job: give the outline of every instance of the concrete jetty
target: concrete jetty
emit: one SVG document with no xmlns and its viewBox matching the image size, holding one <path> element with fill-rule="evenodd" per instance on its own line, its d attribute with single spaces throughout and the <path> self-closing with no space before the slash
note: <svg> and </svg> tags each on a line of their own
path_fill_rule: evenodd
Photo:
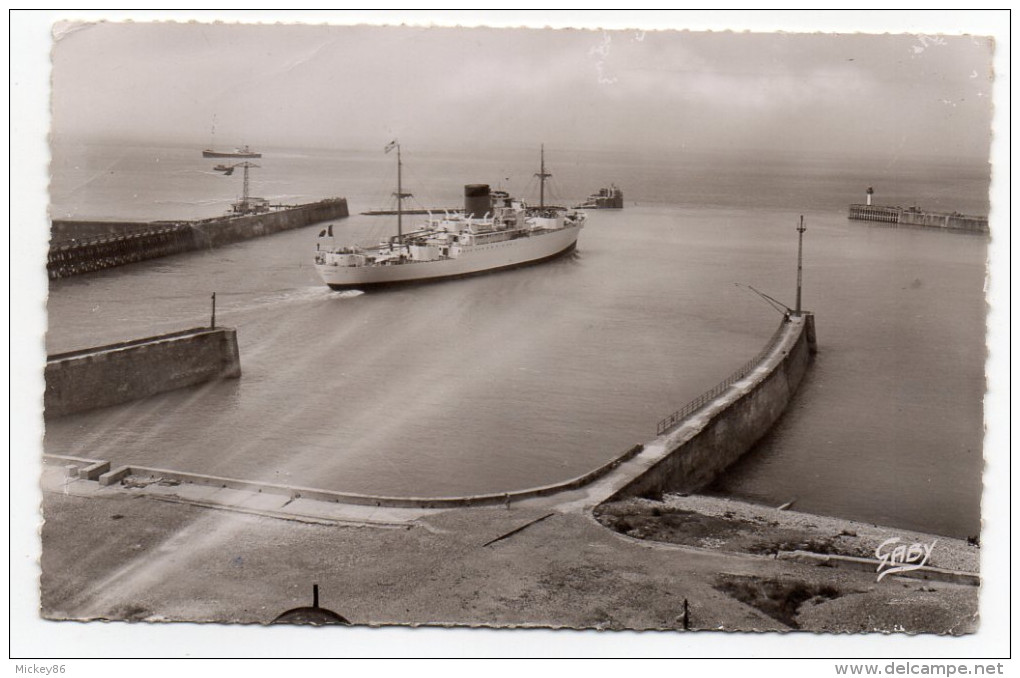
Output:
<svg viewBox="0 0 1020 678">
<path fill-rule="evenodd" d="M 62 278 L 184 252 L 218 247 L 232 243 L 349 216 L 346 198 L 332 198 L 313 203 L 285 207 L 255 214 L 225 216 L 193 221 L 151 221 L 54 220 L 51 225 L 51 241 L 47 264 L 49 279 Z"/>
<path fill-rule="evenodd" d="M 212 380 L 240 377 L 241 370 L 235 329 L 230 328 L 196 328 L 187 330 L 48 356 L 45 374 L 44 404 L 46 417 L 54 417 L 122 403 L 174 389 L 191 386 Z"/>
<path fill-rule="evenodd" d="M 816 348 L 814 314 L 804 313 L 787 317 L 760 357 L 743 375 L 698 408 L 692 409 L 677 423 L 646 445 L 641 457 L 647 468 L 634 476 L 626 485 L 613 495 L 614 499 L 637 496 L 659 496 L 665 492 L 695 492 L 710 484 L 718 475 L 752 448 L 782 415 L 803 379 Z"/>
<path fill-rule="evenodd" d="M 983 233 L 989 233 L 988 217 L 965 215 L 954 212 L 950 213 L 929 211 L 914 207 L 907 208 L 866 204 L 853 204 L 849 205 L 848 219 L 870 221 L 903 225 L 916 226 Z"/>
</svg>

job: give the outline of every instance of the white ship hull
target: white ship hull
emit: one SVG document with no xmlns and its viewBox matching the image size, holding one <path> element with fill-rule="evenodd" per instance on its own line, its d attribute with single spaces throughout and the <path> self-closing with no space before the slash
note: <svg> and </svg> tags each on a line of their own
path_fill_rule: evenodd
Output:
<svg viewBox="0 0 1020 678">
<path fill-rule="evenodd" d="M 461 248 L 456 257 L 419 261 L 408 260 L 402 263 L 388 263 L 358 266 L 347 266 L 322 263 L 316 265 L 316 269 L 325 283 L 332 289 L 363 289 L 369 287 L 441 280 L 475 275 L 533 264 L 555 258 L 574 249 L 583 223 L 511 240 Z"/>
</svg>

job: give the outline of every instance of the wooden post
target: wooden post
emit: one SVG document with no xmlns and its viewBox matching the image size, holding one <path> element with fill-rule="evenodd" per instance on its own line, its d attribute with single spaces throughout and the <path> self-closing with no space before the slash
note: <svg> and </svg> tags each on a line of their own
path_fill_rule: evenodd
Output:
<svg viewBox="0 0 1020 678">
<path fill-rule="evenodd" d="M 216 323 L 216 294 L 217 293 L 213 292 L 211 298 L 212 311 L 211 312 L 211 322 L 210 327 L 215 329 Z"/>
</svg>

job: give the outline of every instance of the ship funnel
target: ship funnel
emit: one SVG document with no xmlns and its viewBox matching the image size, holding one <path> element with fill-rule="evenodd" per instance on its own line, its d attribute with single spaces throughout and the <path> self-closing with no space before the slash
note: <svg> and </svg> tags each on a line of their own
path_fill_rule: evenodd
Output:
<svg viewBox="0 0 1020 678">
<path fill-rule="evenodd" d="M 488 184 L 471 184 L 464 187 L 465 200 L 464 204 L 465 216 L 469 218 L 481 218 L 487 213 L 491 211 L 490 192 L 490 188 Z"/>
</svg>

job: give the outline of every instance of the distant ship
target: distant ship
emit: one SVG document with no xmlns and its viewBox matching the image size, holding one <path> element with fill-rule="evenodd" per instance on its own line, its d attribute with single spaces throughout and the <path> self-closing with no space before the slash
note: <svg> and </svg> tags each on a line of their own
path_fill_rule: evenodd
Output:
<svg viewBox="0 0 1020 678">
<path fill-rule="evenodd" d="M 402 199 L 410 195 L 402 193 L 400 147 L 392 143 L 387 149 L 396 146 L 398 163 L 397 216 L 397 234 L 373 248 L 365 249 L 353 246 L 336 246 L 331 226 L 319 234 L 315 257 L 316 269 L 323 280 L 331 289 L 362 289 L 393 284 L 432 281 L 462 277 L 533 264 L 552 259 L 573 250 L 585 221 L 585 214 L 544 204 L 544 181 L 551 176 L 545 169 L 543 147 L 540 174 L 540 201 L 538 207 L 531 207 L 501 191 L 491 191 L 487 184 L 466 185 L 464 212 L 431 217 L 420 227 L 406 234 L 402 232 Z"/>
<path fill-rule="evenodd" d="M 607 188 L 601 188 L 598 192 L 591 195 L 587 198 L 585 202 L 575 206 L 575 209 L 623 209 L 623 191 L 614 185 Z"/>
<path fill-rule="evenodd" d="M 232 151 L 216 151 L 209 149 L 205 149 L 202 153 L 204 158 L 261 158 L 263 154 L 251 150 L 248 145 L 240 147 Z"/>
</svg>

